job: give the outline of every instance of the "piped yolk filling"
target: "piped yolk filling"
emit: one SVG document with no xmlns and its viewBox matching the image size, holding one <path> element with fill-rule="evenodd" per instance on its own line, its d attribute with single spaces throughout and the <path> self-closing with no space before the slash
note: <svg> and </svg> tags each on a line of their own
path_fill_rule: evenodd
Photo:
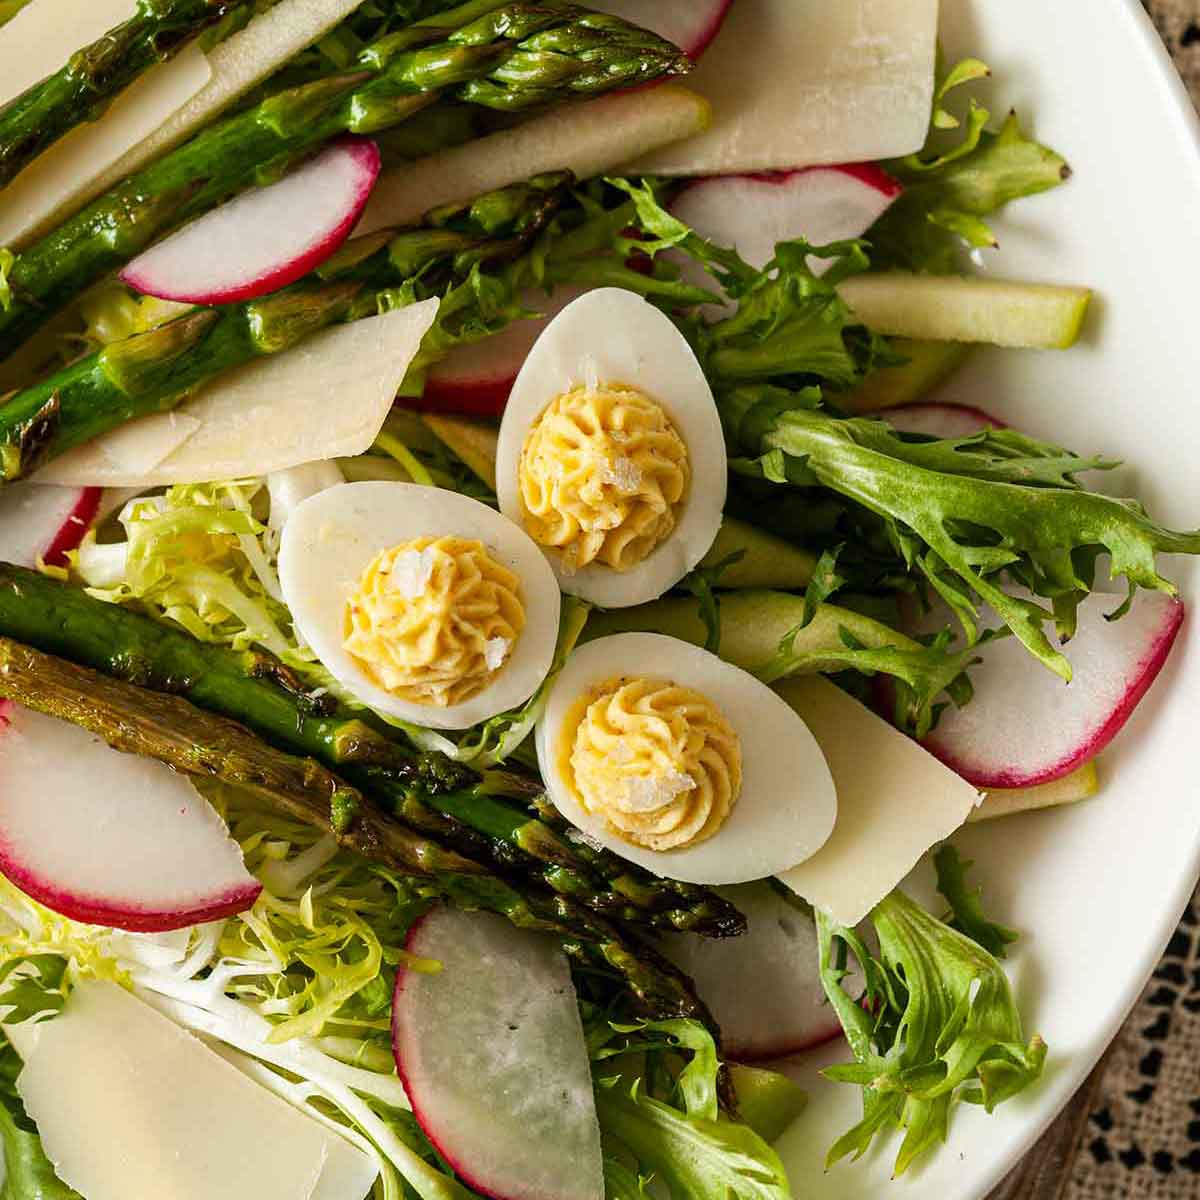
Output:
<svg viewBox="0 0 1200 1200">
<path fill-rule="evenodd" d="M 487 687 L 506 664 L 526 622 L 518 576 L 495 560 L 480 541 L 453 537 L 423 538 L 406 541 L 379 553 L 366 567 L 345 603 L 344 647 L 375 684 L 393 695 L 418 704 L 445 707 L 466 701 Z"/>
<path fill-rule="evenodd" d="M 704 694 L 671 682 L 641 678 L 616 678 L 597 685 L 576 702 L 564 726 L 560 765 L 584 810 L 602 817 L 613 832 L 628 842 L 660 852 L 698 844 L 715 835 L 728 818 L 740 794 L 742 779 L 741 739 L 721 711 Z"/>
<path fill-rule="evenodd" d="M 519 484 L 525 513 L 524 526 L 536 542 L 559 552 L 564 570 L 576 570 L 597 562 L 618 571 L 628 571 L 647 558 L 674 530 L 689 489 L 690 469 L 687 447 L 661 404 L 637 390 L 620 384 L 577 388 L 553 400 L 526 435 L 519 466 Z"/>
</svg>

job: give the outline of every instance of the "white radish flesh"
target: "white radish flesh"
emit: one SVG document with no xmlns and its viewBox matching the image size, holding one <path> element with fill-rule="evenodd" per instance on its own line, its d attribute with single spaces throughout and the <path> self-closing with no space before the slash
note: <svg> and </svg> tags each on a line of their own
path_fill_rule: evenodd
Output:
<svg viewBox="0 0 1200 1200">
<path fill-rule="evenodd" d="M 818 942 L 813 918 L 766 883 L 719 889 L 747 917 L 748 933 L 733 939 L 711 939 L 689 934 L 671 935 L 660 942 L 664 953 L 693 980 L 722 1031 L 725 1052 L 732 1059 L 744 1062 L 766 1061 L 791 1055 L 824 1043 L 840 1034 L 841 1026 L 823 991 L 818 969 Z M 851 980 L 846 987 L 854 995 L 855 983 Z"/>
<path fill-rule="evenodd" d="M 40 558 L 50 565 L 64 565 L 66 553 L 78 546 L 97 515 L 101 496 L 100 488 L 64 487 L 19 481 L 0 489 L 0 561 L 33 568 Z"/>
<path fill-rule="evenodd" d="M 12 704 L 4 708 L 6 726 L 0 730 L 0 871 L 24 891 L 55 911 L 79 921 L 137 931 L 162 931 L 224 917 L 251 907 L 262 887 L 245 869 L 240 849 L 214 810 L 186 779 L 154 760 L 121 753 L 77 726 Z"/>
<path fill-rule="evenodd" d="M 438 1150 L 472 1188 L 498 1200 L 602 1200 L 604 1188 L 599 1135 L 589 1065 L 575 993 L 565 958 L 551 939 L 516 928 L 497 915 L 438 908 L 411 930 L 406 949 L 419 957 L 439 961 L 441 970 L 431 974 L 400 967 L 393 1003 L 393 1045 L 397 1066 L 419 1124 Z"/>
<path fill-rule="evenodd" d="M 694 60 L 700 57 L 720 31 L 733 0 L 658 0 L 652 5 L 647 5 L 644 0 L 595 0 L 590 5 L 594 10 L 619 16 L 632 23 L 651 30 L 678 46 Z"/>
<path fill-rule="evenodd" d="M 548 297 L 544 292 L 531 291 L 521 296 L 522 308 L 544 314 L 538 318 L 518 321 L 483 341 L 458 347 L 446 358 L 431 368 L 422 397 L 416 404 L 416 408 L 486 417 L 500 416 L 517 376 L 536 340 L 552 319 L 586 289 L 572 286 L 557 287 Z"/>
<path fill-rule="evenodd" d="M 746 263 L 762 269 L 774 255 L 777 243 L 802 238 L 817 246 L 862 237 L 902 192 L 902 186 L 879 167 L 868 164 L 815 168 L 771 174 L 712 177 L 689 184 L 672 204 L 672 212 L 706 239 L 736 249 Z M 814 257 L 809 263 L 818 275 L 827 270 L 831 262 Z"/>
<path fill-rule="evenodd" d="M 136 257 L 120 274 L 122 280 L 141 292 L 165 299 L 200 304 L 227 304 L 261 296 L 292 283 L 324 262 L 347 239 L 363 210 L 379 172 L 380 154 L 373 141 L 349 137 L 337 140 L 306 163 L 272 185 L 247 192 L 203 216 Z"/>
<path fill-rule="evenodd" d="M 971 406 L 952 404 L 913 404 L 892 409 L 876 415 L 898 431 L 904 433 L 920 434 L 941 439 L 955 439 L 972 436 L 987 429 L 1005 429 L 1006 423 L 980 409 Z"/>
<path fill-rule="evenodd" d="M 1003 638 L 978 648 L 982 664 L 971 669 L 975 697 L 964 708 L 948 708 L 924 746 L 978 788 L 1016 789 L 1042 784 L 1064 777 L 1100 753 L 1123 727 L 1163 666 L 1183 623 L 1184 605 L 1165 593 L 1140 591 L 1129 613 L 1114 622 L 1105 619 L 1121 602 L 1117 595 L 1091 594 L 1080 603 L 1077 633 L 1062 649 L 1072 663 L 1073 679 L 1069 685 L 1034 659 L 1014 637 Z M 939 607 L 913 625 L 914 633 L 932 632 L 955 624 L 948 611 Z M 1000 626 L 994 615 L 985 614 L 981 627 Z"/>
</svg>

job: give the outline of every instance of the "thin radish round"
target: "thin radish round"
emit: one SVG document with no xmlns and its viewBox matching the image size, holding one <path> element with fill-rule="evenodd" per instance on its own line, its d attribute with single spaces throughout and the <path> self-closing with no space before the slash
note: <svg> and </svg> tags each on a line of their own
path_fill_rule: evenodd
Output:
<svg viewBox="0 0 1200 1200">
<path fill-rule="evenodd" d="M 840 1036 L 841 1026 L 825 995 L 818 972 L 818 941 L 813 919 L 766 883 L 757 883 L 719 889 L 747 917 L 748 933 L 732 939 L 710 939 L 690 934 L 671 934 L 660 943 L 664 953 L 694 981 L 722 1030 L 725 1053 L 733 1060 L 744 1062 L 768 1061 L 801 1052 Z M 853 995 L 853 980 L 846 986 Z"/>
<path fill-rule="evenodd" d="M 432 974 L 401 968 L 397 976 L 392 1015 L 393 1047 L 398 1070 L 421 1128 L 443 1156 L 473 1189 L 499 1200 L 602 1200 L 604 1189 L 599 1133 L 587 1053 L 575 994 L 565 957 L 550 938 L 516 928 L 498 915 L 437 908 L 416 924 L 409 934 L 407 949 L 419 957 L 439 961 L 442 970 Z"/>
<path fill-rule="evenodd" d="M 380 169 L 380 153 L 372 141 L 347 136 L 338 140 L 275 184 L 245 193 L 195 221 L 139 255 L 121 271 L 121 279 L 138 291 L 165 299 L 201 304 L 226 304 L 253 298 L 289 285 L 325 261 L 349 236 L 364 208 Z"/>
<path fill-rule="evenodd" d="M 1163 593 L 1140 591 L 1129 613 L 1114 622 L 1105 619 L 1121 602 L 1117 595 L 1091 594 L 1080 603 L 1077 633 L 1062 649 L 1072 663 L 1073 679 L 1069 685 L 1034 659 L 1015 638 L 1009 637 L 983 645 L 978 652 L 983 662 L 970 670 L 975 696 L 963 709 L 947 708 L 924 746 L 979 789 L 1030 787 L 1062 778 L 1099 754 L 1123 727 L 1163 666 L 1182 625 L 1185 609 L 1179 600 Z M 910 625 L 912 633 L 930 633 L 955 624 L 948 610 L 939 606 Z M 985 613 L 981 627 L 998 627 L 998 618 Z"/>
<path fill-rule="evenodd" d="M 802 238 L 817 246 L 863 236 L 902 192 L 902 186 L 878 166 L 866 164 L 815 168 L 774 173 L 707 177 L 687 185 L 672 204 L 672 212 L 700 235 L 723 246 L 732 246 L 752 267 L 763 268 L 774 255 L 777 243 Z M 828 261 L 812 258 L 809 264 L 818 275 L 828 268 Z"/>
<path fill-rule="evenodd" d="M 571 286 L 557 287 L 548 297 L 543 291 L 529 291 L 520 298 L 524 309 L 544 314 L 538 318 L 514 322 L 498 333 L 480 342 L 460 346 L 430 369 L 422 397 L 408 405 L 419 410 L 445 412 L 484 417 L 501 416 L 515 380 L 535 342 L 551 320 L 587 289 Z"/>
<path fill-rule="evenodd" d="M 892 409 L 871 415 L 892 425 L 898 432 L 924 435 L 941 439 L 956 439 L 971 436 L 990 428 L 1006 429 L 1006 423 L 975 407 L 956 404 L 917 403 Z"/>
<path fill-rule="evenodd" d="M 20 888 L 56 912 L 76 920 L 134 931 L 165 931 L 223 917 L 250 907 L 262 888 L 246 870 L 240 849 L 215 811 L 187 780 L 156 761 L 118 752 L 76 725 L 5 703 L 0 731 L 0 871 Z"/>
<path fill-rule="evenodd" d="M 19 480 L 0 489 L 0 560 L 22 566 L 34 567 L 40 557 L 49 565 L 60 566 L 65 564 L 67 552 L 78 546 L 95 518 L 100 504 L 101 489 L 37 484 Z"/>
<path fill-rule="evenodd" d="M 718 34 L 734 0 L 656 0 L 652 5 L 643 0 L 596 0 L 588 6 L 597 11 L 612 14 L 656 33 L 672 42 L 686 53 L 693 61 L 699 58 Z"/>
</svg>

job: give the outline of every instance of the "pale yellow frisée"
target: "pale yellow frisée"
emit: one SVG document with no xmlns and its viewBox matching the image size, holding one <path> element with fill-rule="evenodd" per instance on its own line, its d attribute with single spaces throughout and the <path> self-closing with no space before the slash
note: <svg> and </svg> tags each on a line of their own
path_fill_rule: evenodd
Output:
<svg viewBox="0 0 1200 1200">
<path fill-rule="evenodd" d="M 618 836 L 634 844 L 659 851 L 695 845 L 715 835 L 726 822 L 740 794 L 742 779 L 742 750 L 739 735 L 716 705 L 700 692 L 668 681 L 626 677 L 608 680 L 588 690 L 575 705 L 564 726 L 564 773 L 585 809 L 601 817 Z"/>
<path fill-rule="evenodd" d="M 618 383 L 580 387 L 555 398 L 530 430 L 523 445 L 519 467 L 519 483 L 526 529 L 536 542 L 559 552 L 565 570 L 578 570 L 596 561 L 617 571 L 628 571 L 646 559 L 674 530 L 688 491 L 691 473 L 687 447 L 662 405 L 641 391 Z"/>
<path fill-rule="evenodd" d="M 458 704 L 482 691 L 504 667 L 527 621 L 517 575 L 496 561 L 480 541 L 451 537 L 422 537 L 402 542 L 377 554 L 365 568 L 346 602 L 344 647 L 374 682 L 393 695 L 416 703 L 442 707 Z"/>
</svg>

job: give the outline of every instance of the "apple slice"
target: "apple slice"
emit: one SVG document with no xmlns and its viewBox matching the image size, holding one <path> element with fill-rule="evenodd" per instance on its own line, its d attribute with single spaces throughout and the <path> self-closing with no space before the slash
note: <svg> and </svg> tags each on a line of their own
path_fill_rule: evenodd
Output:
<svg viewBox="0 0 1200 1200">
<path fill-rule="evenodd" d="M 118 752 L 75 725 L 14 705 L 5 705 L 0 740 L 0 871 L 30 896 L 70 919 L 135 931 L 163 931 L 224 917 L 251 907 L 262 886 L 247 872 L 238 846 L 215 811 L 187 781 L 159 762 Z"/>
<path fill-rule="evenodd" d="M 855 276 L 839 285 L 839 294 L 866 326 L 880 334 L 924 340 L 991 344 L 1016 348 L 1065 349 L 1076 343 L 1093 294 L 1088 288 L 1011 282 L 978 277 L 920 276 L 896 272 Z"/>
<path fill-rule="evenodd" d="M 908 360 L 900 365 L 876 370 L 866 377 L 853 391 L 838 399 L 839 405 L 853 413 L 866 413 L 912 404 L 920 400 L 943 382 L 963 363 L 970 352 L 970 347 L 965 343 L 892 339 L 892 350 Z"/>
<path fill-rule="evenodd" d="M 341 137 L 277 183 L 242 194 L 146 250 L 124 268 L 119 277 L 138 291 L 164 299 L 199 304 L 227 304 L 258 297 L 292 283 L 325 261 L 348 237 L 362 213 L 381 167 L 377 145 L 365 138 Z"/>
<path fill-rule="evenodd" d="M 656 0 L 654 5 L 648 7 L 644 0 L 594 0 L 588 6 L 597 11 L 615 15 L 658 34 L 682 49 L 693 61 L 698 60 L 720 31 L 733 0 Z"/>
<path fill-rule="evenodd" d="M 78 546 L 97 515 L 101 498 L 101 489 L 94 487 L 76 487 L 45 485 L 19 480 L 0 489 L 0 560 L 22 566 L 34 567 L 40 559 L 53 566 L 64 566 L 67 552 Z"/>
<path fill-rule="evenodd" d="M 807 1050 L 840 1035 L 842 1028 L 824 993 L 818 970 L 818 942 L 813 918 L 769 884 L 760 882 L 718 890 L 747 917 L 748 932 L 738 938 L 714 940 L 691 934 L 672 934 L 659 942 L 665 955 L 693 979 L 722 1030 L 725 1053 L 740 1063 L 773 1060 Z"/>
<path fill-rule="evenodd" d="M 777 243 L 803 238 L 816 246 L 862 237 L 902 192 L 902 186 L 878 166 L 866 165 L 819 167 L 768 174 L 720 176 L 697 180 L 684 188 L 672 205 L 672 212 L 706 239 L 735 249 L 747 263 L 761 269 L 773 257 Z M 830 261 L 813 258 L 810 265 L 819 275 L 829 268 Z"/>
<path fill-rule="evenodd" d="M 975 697 L 963 709 L 948 708 L 923 745 L 956 772 L 981 789 L 1022 789 L 1064 778 L 1100 753 L 1120 731 L 1164 665 L 1185 618 L 1184 604 L 1165 593 L 1141 591 L 1128 614 L 1113 622 L 1105 619 L 1121 602 L 1115 595 L 1092 594 L 1080 602 L 1076 635 L 1063 648 L 1073 665 L 1074 679 L 1069 685 L 1039 664 L 1015 638 L 1003 638 L 980 647 L 981 664 L 971 669 Z M 919 635 L 955 625 L 949 611 L 938 606 L 910 626 Z M 980 627 L 998 627 L 998 619 L 986 613 Z"/>
<path fill-rule="evenodd" d="M 515 380 L 534 343 L 551 320 L 586 289 L 573 286 L 562 286 L 554 289 L 548 297 L 544 291 L 532 290 L 522 295 L 520 302 L 525 309 L 543 314 L 538 318 L 517 321 L 483 341 L 458 347 L 430 369 L 422 397 L 408 405 L 422 411 L 457 413 L 470 416 L 497 417 L 502 413 Z"/>
<path fill-rule="evenodd" d="M 902 433 L 921 434 L 941 439 L 956 439 L 970 436 L 988 429 L 1005 429 L 1007 424 L 976 407 L 956 404 L 914 404 L 895 408 L 880 414 L 880 418 Z"/>
<path fill-rule="evenodd" d="M 412 1104 L 414 1115 L 431 1142 L 472 1189 L 499 1200 L 601 1200 L 604 1194 L 599 1128 L 595 1110 L 591 1075 L 576 996 L 565 957 L 550 938 L 517 928 L 493 914 L 441 907 L 432 911 L 411 928 L 406 947 L 411 954 L 441 963 L 437 973 L 425 973 L 402 964 L 397 975 L 392 1014 L 393 1049 L 399 1074 Z"/>
</svg>

